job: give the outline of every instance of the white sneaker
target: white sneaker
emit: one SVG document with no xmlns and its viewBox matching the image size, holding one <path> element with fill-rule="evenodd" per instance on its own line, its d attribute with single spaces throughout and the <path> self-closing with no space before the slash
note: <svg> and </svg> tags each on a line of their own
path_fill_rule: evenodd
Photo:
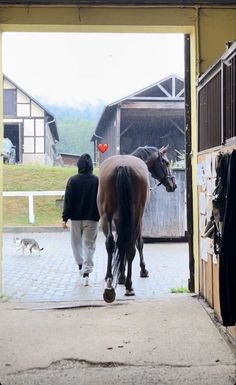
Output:
<svg viewBox="0 0 236 385">
<path fill-rule="evenodd" d="M 83 278 L 83 285 L 85 286 L 89 286 L 89 277 L 87 276 Z"/>
</svg>

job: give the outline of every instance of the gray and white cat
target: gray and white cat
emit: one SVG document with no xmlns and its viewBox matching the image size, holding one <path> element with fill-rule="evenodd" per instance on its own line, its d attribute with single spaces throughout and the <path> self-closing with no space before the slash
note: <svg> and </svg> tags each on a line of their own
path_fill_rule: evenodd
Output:
<svg viewBox="0 0 236 385">
<path fill-rule="evenodd" d="M 38 243 L 35 239 L 27 238 L 19 239 L 21 238 L 14 237 L 14 242 L 17 246 L 16 252 L 21 250 L 24 256 L 25 250 L 28 250 L 31 255 L 33 251 L 37 251 L 39 256 L 41 251 L 44 249 L 42 247 L 41 249 Z"/>
</svg>

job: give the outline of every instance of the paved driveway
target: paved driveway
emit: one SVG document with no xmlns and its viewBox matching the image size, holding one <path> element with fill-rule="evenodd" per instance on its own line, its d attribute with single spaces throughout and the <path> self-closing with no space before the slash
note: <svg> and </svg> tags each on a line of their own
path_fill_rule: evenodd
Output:
<svg viewBox="0 0 236 385">
<path fill-rule="evenodd" d="M 99 232 L 95 257 L 95 267 L 91 279 L 90 287 L 84 287 L 80 281 L 77 267 L 73 259 L 70 243 L 70 235 L 68 231 L 63 232 L 27 233 L 3 233 L 3 280 L 4 294 L 9 297 L 9 301 L 34 302 L 62 301 L 101 300 L 103 291 L 107 260 L 103 234 Z M 138 252 L 133 265 L 133 284 L 137 299 L 154 298 L 169 294 L 171 289 L 182 286 L 187 288 L 188 276 L 188 245 L 184 243 L 157 243 L 144 245 L 144 253 L 146 264 L 150 274 L 149 279 L 139 278 L 139 263 Z M 16 250 L 13 241 L 14 235 L 30 238 L 35 238 L 43 249 L 40 256 L 35 254 L 24 256 Z M 119 285 L 116 290 L 118 299 L 124 299 L 124 287 Z"/>
</svg>

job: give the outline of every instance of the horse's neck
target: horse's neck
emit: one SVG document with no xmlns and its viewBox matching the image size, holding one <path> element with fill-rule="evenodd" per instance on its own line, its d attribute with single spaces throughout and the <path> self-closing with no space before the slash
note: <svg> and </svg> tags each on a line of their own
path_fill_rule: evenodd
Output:
<svg viewBox="0 0 236 385">
<path fill-rule="evenodd" d="M 147 164 L 152 154 L 155 150 L 153 147 L 153 149 L 151 148 L 139 147 L 132 153 L 130 154 L 142 160 Z"/>
</svg>

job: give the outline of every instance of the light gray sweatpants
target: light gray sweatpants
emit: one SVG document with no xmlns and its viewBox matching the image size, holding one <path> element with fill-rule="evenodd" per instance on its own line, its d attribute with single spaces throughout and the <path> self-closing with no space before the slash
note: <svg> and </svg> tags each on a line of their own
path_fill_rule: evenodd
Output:
<svg viewBox="0 0 236 385">
<path fill-rule="evenodd" d="M 94 264 L 93 259 L 94 254 L 96 245 L 96 240 L 98 232 L 98 221 L 86 220 L 71 220 L 70 232 L 71 236 L 71 245 L 74 257 L 77 264 L 83 265 L 82 272 L 90 274 L 92 272 Z"/>
</svg>

